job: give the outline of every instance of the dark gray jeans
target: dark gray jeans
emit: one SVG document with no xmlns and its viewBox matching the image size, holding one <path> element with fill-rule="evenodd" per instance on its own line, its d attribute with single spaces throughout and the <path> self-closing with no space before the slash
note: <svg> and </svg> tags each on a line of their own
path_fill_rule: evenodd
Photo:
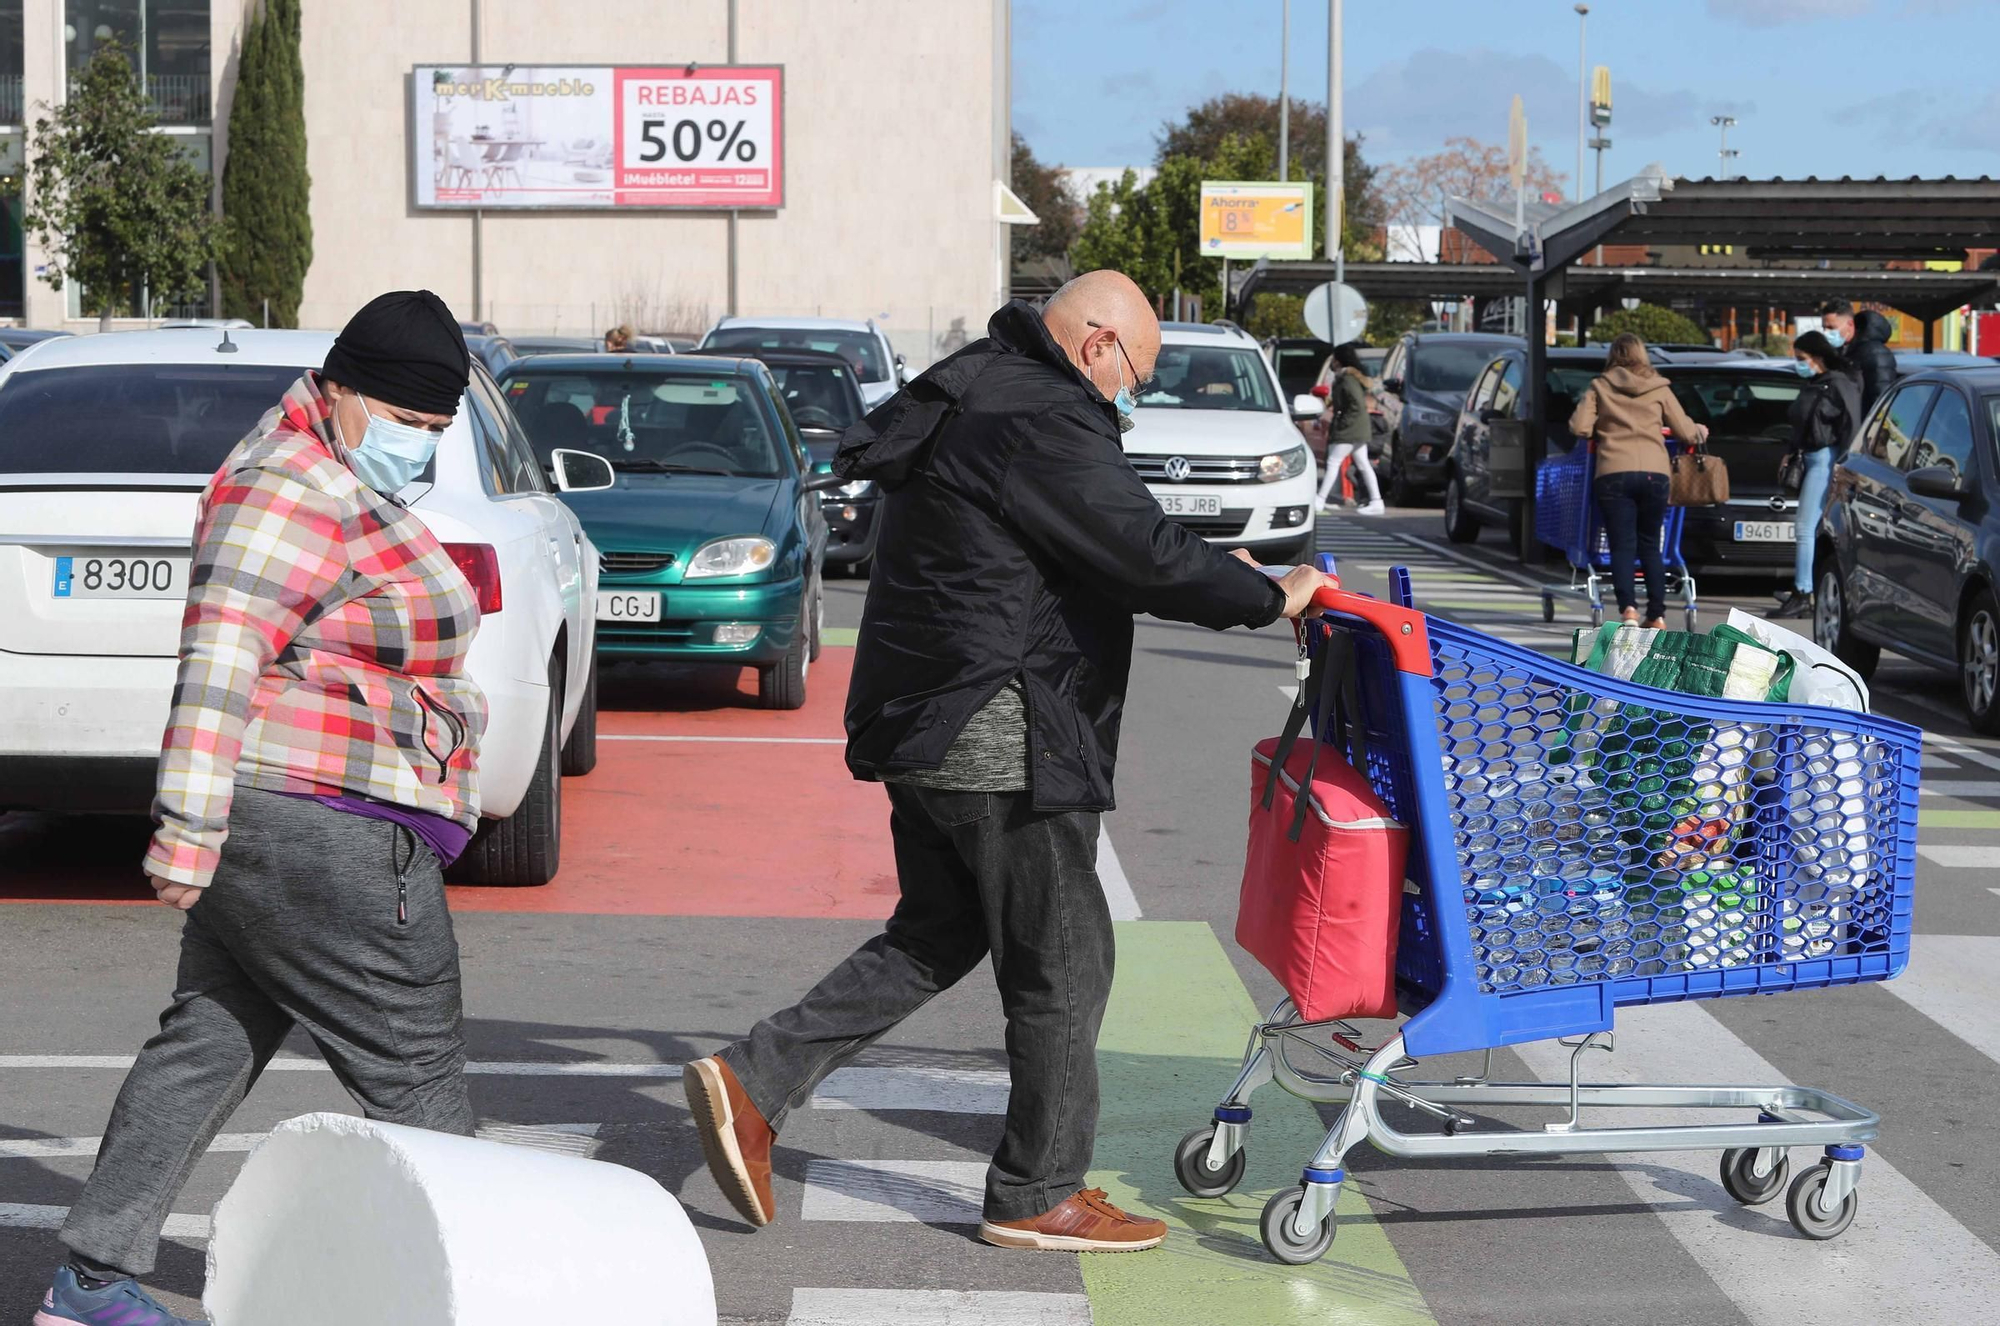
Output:
<svg viewBox="0 0 2000 1326">
<path fill-rule="evenodd" d="M 458 951 L 437 859 L 409 830 L 307 801 L 239 787 L 230 812 L 228 836 L 214 881 L 185 917 L 175 993 L 119 1092 L 92 1175 L 60 1234 L 64 1244 L 89 1263 L 139 1276 L 152 1270 L 161 1227 L 190 1172 L 295 1024 L 305 1028 L 340 1081 L 370 1118 L 467 1135 L 475 1123 L 464 1086 Z M 399 881 L 406 892 L 407 921 L 398 921 Z"/>
<path fill-rule="evenodd" d="M 1028 793 L 959 792 L 890 784 L 891 825 L 902 896 L 883 934 L 865 943 L 794 1006 L 760 1022 L 747 1038 L 721 1051 L 761 1113 L 776 1127 L 828 1074 L 974 968 L 990 951 L 1006 1017 L 1011 1090 L 1002 1139 L 988 1172 L 983 1214 L 996 1222 L 1038 1216 L 1080 1189 L 1091 1159 L 1099 1102 L 1095 1047 L 1111 984 L 1115 947 L 1108 907 L 1095 872 L 1099 817 L 1093 813 L 1037 813 Z"/>
</svg>

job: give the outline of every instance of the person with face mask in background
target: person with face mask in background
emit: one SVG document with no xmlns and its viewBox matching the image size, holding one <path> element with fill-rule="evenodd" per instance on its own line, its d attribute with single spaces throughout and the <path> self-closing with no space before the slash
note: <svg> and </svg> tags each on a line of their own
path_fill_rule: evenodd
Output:
<svg viewBox="0 0 2000 1326">
<path fill-rule="evenodd" d="M 1840 351 L 1841 364 L 1856 377 L 1861 401 L 1855 417 L 1857 422 L 1899 377 L 1893 353 L 1887 345 L 1893 329 L 1887 318 L 1875 310 L 1865 309 L 1857 313 L 1848 300 L 1832 300 L 1821 307 L 1822 334 L 1833 349 Z"/>
<path fill-rule="evenodd" d="M 120 1090 L 92 1173 L 60 1232 L 71 1258 L 57 1270 L 34 1325 L 185 1326 L 136 1283 L 152 1270 L 161 1227 L 189 1173 L 294 1026 L 302 1026 L 369 1118 L 469 1136 L 475 1124 L 463 1079 L 459 961 L 441 870 L 466 846 L 478 820 L 477 756 L 486 702 L 464 666 L 478 623 L 477 600 L 462 571 L 398 494 L 425 471 L 469 381 L 470 357 L 455 318 L 432 292 L 387 293 L 360 310 L 339 335 L 320 372 L 307 372 L 224 462 L 201 496 L 178 672 L 158 770 L 154 837 L 143 866 L 160 901 L 185 912 L 175 994 Z"/>
<path fill-rule="evenodd" d="M 1123 1251 L 1157 1246 L 1165 1224 L 1123 1212 L 1083 1182 L 1091 1160 L 1098 1106 L 1095 1043 L 1109 994 L 1114 960 L 1111 916 L 1096 872 L 1099 814 L 1108 810 L 1137 612 L 1222 629 L 1299 616 L 1327 577 L 1300 566 L 1273 580 L 1169 520 L 1127 460 L 1119 443 L 1160 352 L 1159 324 L 1139 288 L 1118 272 L 1094 271 L 1067 283 L 1041 311 L 1017 299 L 992 316 L 987 335 L 936 365 L 846 432 L 833 467 L 846 480 L 871 479 L 884 489 L 879 551 L 860 630 L 846 713 L 849 770 L 887 785 L 901 897 L 888 924 L 793 1006 L 760 1022 L 746 1038 L 686 1067 L 682 1079 L 711 1170 L 723 1192 L 753 1226 L 769 1224 L 776 1210 L 769 1155 L 777 1130 L 823 1078 L 991 956 L 1006 1016 L 1011 1090 L 1002 1138 L 988 1171 L 980 1236 L 999 1247 Z"/>
<path fill-rule="evenodd" d="M 1850 369 L 1829 338 L 1818 332 L 1806 332 L 1793 342 L 1795 370 L 1810 379 L 1790 405 L 1788 415 L 1793 431 L 1786 464 L 1798 464 L 1800 477 L 1795 526 L 1796 547 L 1794 589 L 1769 616 L 1773 619 L 1809 618 L 1813 611 L 1814 565 L 1817 531 L 1834 461 L 1859 424 L 1861 391 L 1859 375 Z"/>
</svg>

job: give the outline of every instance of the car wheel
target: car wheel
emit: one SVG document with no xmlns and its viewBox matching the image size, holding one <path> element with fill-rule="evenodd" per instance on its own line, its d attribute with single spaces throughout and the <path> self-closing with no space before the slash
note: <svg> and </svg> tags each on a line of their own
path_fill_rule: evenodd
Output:
<svg viewBox="0 0 2000 1326">
<path fill-rule="evenodd" d="M 561 818 L 561 742 L 562 672 L 552 666 L 549 701 L 537 767 L 525 796 L 513 814 L 504 820 L 485 820 L 450 873 L 453 881 L 466 884 L 512 886 L 541 886 L 553 879 L 559 870 Z"/>
<path fill-rule="evenodd" d="M 1391 506 L 1406 507 L 1416 503 L 1418 493 L 1406 478 L 1401 462 L 1401 448 L 1399 440 L 1392 438 L 1388 450 L 1387 500 Z"/>
<path fill-rule="evenodd" d="M 561 775 L 568 777 L 588 775 L 595 768 L 597 761 L 598 667 L 594 651 L 585 664 L 588 671 L 581 705 L 569 736 L 562 746 Z"/>
<path fill-rule="evenodd" d="M 1967 609 L 1959 631 L 1959 655 L 1962 692 L 1972 725 L 1983 734 L 2000 734 L 2000 607 L 1990 589 L 1981 589 L 1974 596 Z"/>
<path fill-rule="evenodd" d="M 805 703 L 811 651 L 809 645 L 810 617 L 800 623 L 792 644 L 780 662 L 761 669 L 759 675 L 759 700 L 762 708 L 776 710 L 798 710 Z"/>
<path fill-rule="evenodd" d="M 1444 524 L 1447 537 L 1452 543 L 1469 544 L 1477 540 L 1481 527 L 1479 520 L 1465 509 L 1462 479 L 1455 471 L 1448 480 L 1444 495 Z"/>
<path fill-rule="evenodd" d="M 1822 565 L 1818 571 L 1814 598 L 1813 633 L 1815 643 L 1832 653 L 1851 668 L 1865 681 L 1871 678 L 1879 661 L 1880 647 L 1857 638 L 1852 632 L 1846 605 L 1844 589 L 1832 551 L 1828 549 L 1821 552 Z"/>
</svg>

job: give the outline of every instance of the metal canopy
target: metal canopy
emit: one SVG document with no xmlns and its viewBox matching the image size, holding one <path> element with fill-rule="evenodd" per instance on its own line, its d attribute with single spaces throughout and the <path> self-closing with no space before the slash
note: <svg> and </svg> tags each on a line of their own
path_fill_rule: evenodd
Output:
<svg viewBox="0 0 2000 1326">
<path fill-rule="evenodd" d="M 1345 281 L 1369 300 L 1418 300 L 1516 296 L 1522 292 L 1522 275 L 1511 266 L 1496 264 L 1452 264 L 1397 262 L 1362 263 L 1349 261 L 1344 267 Z M 1249 272 L 1236 292 L 1236 298 L 1246 303 L 1260 293 L 1303 296 L 1321 284 L 1336 280 L 1336 264 L 1320 261 L 1273 261 L 1261 260 Z"/>
</svg>

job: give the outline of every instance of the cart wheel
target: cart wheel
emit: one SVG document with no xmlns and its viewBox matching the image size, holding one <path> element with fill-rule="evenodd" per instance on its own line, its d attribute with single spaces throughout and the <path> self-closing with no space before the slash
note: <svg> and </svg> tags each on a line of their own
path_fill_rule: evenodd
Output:
<svg viewBox="0 0 2000 1326">
<path fill-rule="evenodd" d="M 1247 1161 L 1247 1151 L 1240 1147 L 1218 1167 L 1211 1167 L 1207 1157 L 1216 1126 L 1212 1123 L 1195 1128 L 1182 1138 L 1174 1154 L 1174 1172 L 1182 1187 L 1192 1195 L 1205 1198 L 1219 1197 L 1234 1189 L 1244 1174 Z"/>
<path fill-rule="evenodd" d="M 1555 614 L 1554 602 L 1552 596 L 1544 594 L 1541 599 L 1542 620 L 1546 623 L 1553 622 Z"/>
<path fill-rule="evenodd" d="M 1693 633 L 1697 630 L 1698 610 L 1695 606 L 1688 606 L 1684 612 L 1685 630 L 1689 633 Z"/>
<path fill-rule="evenodd" d="M 1292 1228 L 1292 1220 L 1305 1195 L 1303 1184 L 1275 1194 L 1265 1206 L 1260 1222 L 1261 1239 L 1267 1250 L 1279 1261 L 1293 1265 L 1308 1265 L 1324 1255 L 1333 1244 L 1337 1228 L 1335 1214 L 1329 1213 L 1312 1236 L 1304 1241 L 1297 1240 Z"/>
<path fill-rule="evenodd" d="M 1601 603 L 1595 603 L 1591 605 L 1590 620 L 1592 629 L 1600 628 L 1604 621 L 1604 609 Z"/>
<path fill-rule="evenodd" d="M 1783 1190 L 1790 1175 L 1788 1152 L 1778 1148 L 1776 1162 L 1768 1173 L 1760 1177 L 1752 1170 L 1760 1148 L 1736 1148 L 1725 1151 L 1721 1158 L 1721 1182 L 1730 1195 L 1738 1202 L 1748 1206 L 1760 1205 L 1770 1200 Z"/>
<path fill-rule="evenodd" d="M 1823 1162 L 1797 1175 L 1787 1195 L 1787 1210 L 1792 1224 L 1806 1238 L 1822 1241 L 1833 1239 L 1845 1231 L 1852 1223 L 1858 1207 L 1858 1189 L 1851 1191 L 1831 1216 L 1824 1215 L 1815 1207 L 1818 1197 L 1831 1175 L 1831 1162 Z"/>
</svg>

